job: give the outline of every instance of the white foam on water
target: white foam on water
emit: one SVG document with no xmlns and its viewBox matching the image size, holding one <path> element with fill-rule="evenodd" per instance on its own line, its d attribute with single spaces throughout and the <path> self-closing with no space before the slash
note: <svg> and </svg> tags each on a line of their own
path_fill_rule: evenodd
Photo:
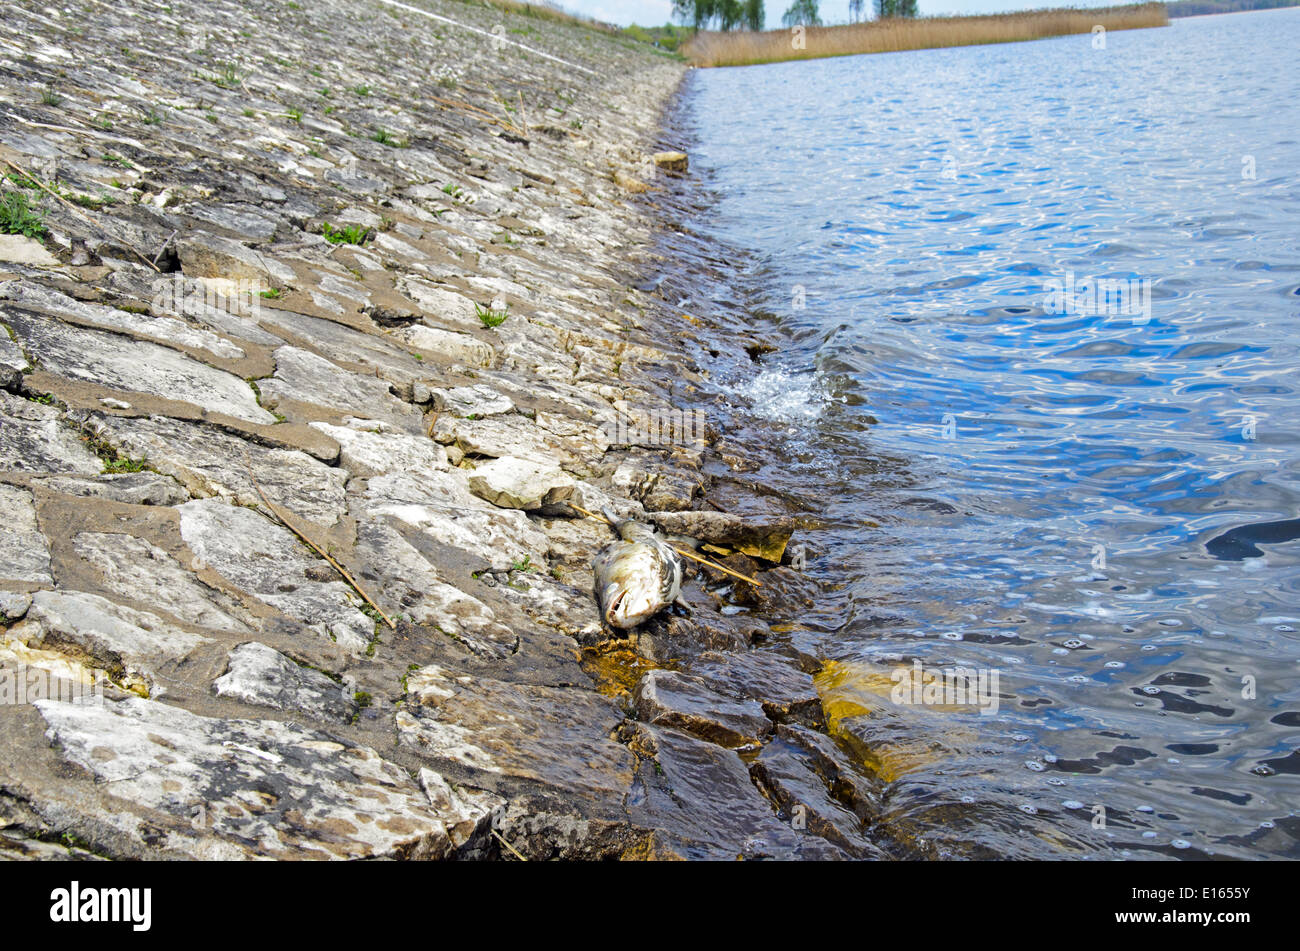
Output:
<svg viewBox="0 0 1300 951">
<path fill-rule="evenodd" d="M 732 392 L 750 401 L 754 413 L 766 419 L 791 424 L 809 424 L 817 420 L 827 399 L 819 374 L 811 373 L 796 374 L 779 367 L 762 369 L 754 378 L 729 388 Z"/>
</svg>

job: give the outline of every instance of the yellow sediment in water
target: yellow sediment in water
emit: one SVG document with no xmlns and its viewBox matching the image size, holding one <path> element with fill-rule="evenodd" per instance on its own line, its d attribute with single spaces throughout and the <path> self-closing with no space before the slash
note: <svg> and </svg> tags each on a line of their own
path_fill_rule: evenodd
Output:
<svg viewBox="0 0 1300 951">
<path fill-rule="evenodd" d="M 646 659 L 631 648 L 630 641 L 603 641 L 593 647 L 583 648 L 579 663 L 583 669 L 595 682 L 598 692 L 603 695 L 616 698 L 631 694 L 637 683 L 646 672 L 663 666 Z"/>
<path fill-rule="evenodd" d="M 971 713 L 977 708 L 968 705 L 899 703 L 895 699 L 900 684 L 894 668 L 859 662 L 828 661 L 814 678 L 830 734 L 844 741 L 864 765 L 886 782 L 891 782 L 916 769 L 937 763 L 975 739 L 975 732 L 936 714 Z M 870 718 L 875 722 L 868 724 L 857 723 L 858 718 Z"/>
</svg>

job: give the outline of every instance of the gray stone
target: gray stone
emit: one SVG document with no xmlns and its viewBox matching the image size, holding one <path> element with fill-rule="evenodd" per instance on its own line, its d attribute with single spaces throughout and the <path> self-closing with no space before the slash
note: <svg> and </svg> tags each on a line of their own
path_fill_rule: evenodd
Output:
<svg viewBox="0 0 1300 951">
<path fill-rule="evenodd" d="M 177 251 L 186 277 L 222 278 L 233 280 L 266 280 L 269 286 L 280 287 L 295 281 L 293 269 L 260 252 L 249 248 L 237 241 L 207 233 L 195 232 L 177 240 Z"/>
<path fill-rule="evenodd" d="M 420 768 L 418 780 L 430 803 L 444 821 L 454 847 L 460 848 L 473 840 L 486 835 L 495 813 L 504 807 L 507 801 L 503 798 L 487 791 L 465 786 L 453 786 L 440 774 L 428 768 Z"/>
<path fill-rule="evenodd" d="M 575 480 L 558 468 L 511 457 L 500 457 L 476 466 L 468 478 L 469 489 L 476 495 L 500 507 L 530 511 L 557 504 L 573 495 Z"/>
<path fill-rule="evenodd" d="M 413 436 L 405 433 L 373 432 L 348 426 L 336 426 L 324 423 L 312 423 L 313 427 L 336 441 L 340 447 L 340 464 L 354 476 L 368 478 L 390 472 L 404 472 L 411 473 L 445 471 L 449 469 L 446 449 L 423 436 Z"/>
<path fill-rule="evenodd" d="M 50 557 L 48 543 L 37 527 L 36 513 L 31 493 L 24 489 L 0 483 L 0 521 L 6 529 L 0 533 L 0 580 L 51 585 L 53 581 L 50 571 Z"/>
<path fill-rule="evenodd" d="M 79 658 L 88 658 L 94 666 L 107 671 L 115 680 L 146 685 L 151 694 L 159 692 L 158 671 L 169 669 L 210 639 L 183 630 L 153 614 L 122 606 L 96 595 L 73 591 L 40 591 L 35 593 L 25 619 L 9 633 L 29 646 L 58 651 Z"/>
<path fill-rule="evenodd" d="M 32 598 L 30 594 L 0 590 L 0 620 L 7 622 L 19 620 L 25 615 L 31 604 Z"/>
<path fill-rule="evenodd" d="M 363 419 L 380 420 L 411 432 L 419 432 L 421 415 L 418 410 L 396 398 L 391 392 L 389 383 L 373 376 L 364 376 L 344 370 L 324 358 L 296 347 L 286 346 L 275 350 L 276 372 L 273 378 L 257 381 L 266 405 L 276 408 L 281 400 L 288 399 L 329 408 L 352 414 Z"/>
<path fill-rule="evenodd" d="M 64 759 L 84 769 L 116 797 L 174 818 L 161 843 L 204 858 L 439 858 L 452 848 L 443 823 L 414 779 L 369 748 L 337 740 L 328 734 L 268 720 L 206 718 L 172 706 L 140 698 L 94 706 L 40 700 L 35 705 L 48 726 L 46 735 Z M 117 812 L 109 802 L 100 808 L 100 817 L 115 825 Z M 89 800 L 81 808 L 95 808 Z"/>
<path fill-rule="evenodd" d="M 178 561 L 146 540 L 119 533 L 80 532 L 73 538 L 73 547 L 80 559 L 99 575 L 105 588 L 124 599 L 142 604 L 153 605 L 190 625 L 228 633 L 247 634 L 255 627 L 255 622 L 245 609 L 230 597 L 209 587 Z M 197 570 L 202 567 L 201 561 L 188 567 Z"/>
<path fill-rule="evenodd" d="M 469 387 L 457 387 L 445 389 L 433 388 L 431 392 L 439 410 L 460 417 L 476 416 L 483 417 L 513 412 L 516 406 L 511 399 L 484 384 L 477 384 Z"/>
<path fill-rule="evenodd" d="M 27 360 L 21 349 L 8 335 L 8 328 L 0 323 L 0 388 L 7 388 L 15 385 L 29 365 Z"/>
<path fill-rule="evenodd" d="M 261 643 L 251 642 L 240 645 L 230 652 L 228 670 L 213 682 L 213 690 L 219 696 L 280 710 L 299 713 L 324 721 L 349 722 L 356 708 L 355 700 L 346 694 L 346 688 L 317 671 L 301 666 L 279 652 Z"/>
<path fill-rule="evenodd" d="M 716 545 L 733 548 L 747 555 L 776 563 L 780 561 L 794 528 L 794 520 L 788 517 L 754 521 L 719 512 L 697 511 L 679 511 L 675 512 L 656 512 L 652 517 L 662 531 L 685 535 Z"/>
<path fill-rule="evenodd" d="M 429 327 L 422 325 L 413 325 L 396 332 L 397 336 L 424 356 L 435 355 L 447 361 L 463 364 L 472 367 L 491 367 L 495 360 L 495 352 L 492 346 L 468 334 Z"/>
<path fill-rule="evenodd" d="M 686 731 L 714 743 L 731 748 L 756 747 L 773 728 L 761 705 L 751 700 L 731 700 L 714 692 L 701 680 L 675 671 L 658 669 L 650 671 L 642 677 L 634 692 L 634 700 L 639 716 L 643 721 Z"/>
<path fill-rule="evenodd" d="M 216 496 L 242 505 L 262 505 L 254 479 L 268 499 L 297 516 L 327 527 L 336 523 L 345 506 L 347 473 L 319 462 L 301 451 L 271 448 L 210 428 L 187 424 L 164 417 L 132 418 L 93 413 L 87 417 L 87 426 L 124 456 L 147 460 L 150 466 L 180 483 L 189 495 L 204 498 Z"/>
<path fill-rule="evenodd" d="M 0 391 L 0 469 L 12 471 L 77 473 L 90 474 L 103 472 L 103 463 L 62 419 L 58 408 L 37 403 Z"/>
<path fill-rule="evenodd" d="M 61 262 L 45 248 L 40 241 L 20 235 L 0 234 L 0 262 L 40 268 L 58 267 Z"/>
<path fill-rule="evenodd" d="M 5 317 L 29 354 L 40 361 L 43 370 L 106 387 L 150 393 L 163 398 L 189 402 L 211 412 L 219 412 L 254 423 L 274 423 L 276 418 L 257 405 L 253 392 L 244 381 L 235 376 L 202 363 L 169 348 L 108 333 L 74 327 L 52 318 L 8 308 Z"/>
<path fill-rule="evenodd" d="M 375 623 L 358 609 L 362 600 L 342 581 L 315 581 L 309 571 L 325 564 L 289 532 L 262 515 L 247 508 L 229 505 L 214 499 L 189 502 L 179 507 L 182 537 L 200 559 L 240 589 L 274 607 L 355 654 L 363 653 L 374 635 Z"/>
<path fill-rule="evenodd" d="M 63 494 L 85 498 L 98 498 L 133 505 L 174 506 L 189 500 L 191 495 L 172 478 L 155 472 L 142 471 L 126 473 L 106 473 L 95 477 L 61 476 L 48 477 L 40 480 L 40 484 L 49 489 Z"/>
</svg>

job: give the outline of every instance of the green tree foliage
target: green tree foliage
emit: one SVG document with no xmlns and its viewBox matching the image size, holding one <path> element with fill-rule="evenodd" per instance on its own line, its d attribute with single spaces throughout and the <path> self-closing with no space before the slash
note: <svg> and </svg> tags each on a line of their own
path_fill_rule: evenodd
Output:
<svg viewBox="0 0 1300 951">
<path fill-rule="evenodd" d="M 898 18 L 914 18 L 918 15 L 917 0 L 874 0 L 874 6 L 877 19 Z"/>
<path fill-rule="evenodd" d="M 674 0 L 673 12 L 675 17 L 683 22 L 692 24 L 696 30 L 708 28 L 711 24 L 722 31 L 729 31 L 743 27 L 750 30 L 761 30 L 765 20 L 764 0 Z"/>
<path fill-rule="evenodd" d="M 822 26 L 818 11 L 818 0 L 794 0 L 789 9 L 783 14 L 782 21 L 785 26 L 803 25 L 808 26 Z"/>
</svg>

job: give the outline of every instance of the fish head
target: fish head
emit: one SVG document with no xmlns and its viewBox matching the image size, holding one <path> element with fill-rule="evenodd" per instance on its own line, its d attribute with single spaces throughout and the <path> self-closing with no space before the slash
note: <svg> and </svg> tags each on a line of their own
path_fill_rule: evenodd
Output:
<svg viewBox="0 0 1300 951">
<path fill-rule="evenodd" d="M 619 582 L 609 582 L 603 590 L 601 600 L 604 618 L 611 627 L 627 630 L 635 627 L 647 620 L 664 606 L 657 593 L 642 585 L 630 585 Z"/>
</svg>

